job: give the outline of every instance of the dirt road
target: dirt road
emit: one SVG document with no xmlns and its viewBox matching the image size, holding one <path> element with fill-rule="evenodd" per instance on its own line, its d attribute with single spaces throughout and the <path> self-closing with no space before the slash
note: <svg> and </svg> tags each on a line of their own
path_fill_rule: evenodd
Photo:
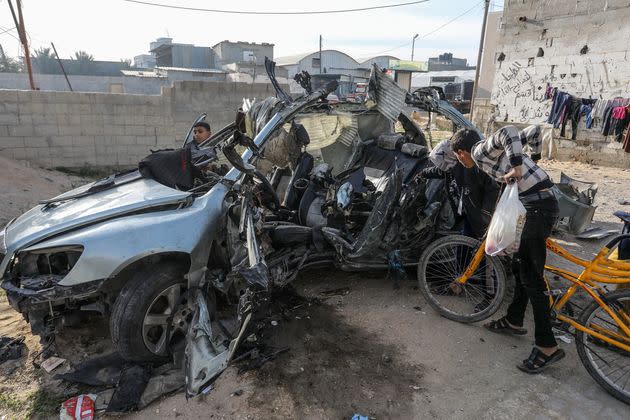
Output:
<svg viewBox="0 0 630 420">
<path fill-rule="evenodd" d="M 232 366 L 217 380 L 209 394 L 187 401 L 181 393 L 166 397 L 140 412 L 128 415 L 131 419 L 182 418 L 251 419 L 256 418 L 350 418 L 355 412 L 382 418 L 496 418 L 515 419 L 536 418 L 615 419 L 628 417 L 629 408 L 604 392 L 590 377 L 579 362 L 573 344 L 562 344 L 569 357 L 542 375 L 530 376 L 518 371 L 514 365 L 529 354 L 533 339 L 532 333 L 522 338 L 507 337 L 488 333 L 479 325 L 462 325 L 437 316 L 422 299 L 411 280 L 395 291 L 385 279 L 386 273 L 347 274 L 330 271 L 303 273 L 296 283 L 297 290 L 304 296 L 321 297 L 320 291 L 348 287 L 349 294 L 327 298 L 322 304 L 307 305 L 293 312 L 293 316 L 270 328 L 272 344 L 279 347 L 288 346 L 290 350 L 257 370 L 240 374 Z M 18 314 L 7 308 L 5 296 L 0 296 L 0 335 L 26 334 L 30 354 L 12 369 L 0 365 L 0 418 L 6 414 L 10 418 L 37 413 L 40 406 L 51 417 L 58 397 L 46 399 L 46 390 L 53 389 L 67 393 L 77 392 L 77 388 L 68 388 L 30 367 L 30 359 L 38 348 L 37 339 L 28 335 L 28 327 Z M 560 170 L 575 178 L 599 182 L 595 223 L 620 228 L 610 213 L 622 207 L 616 202 L 623 198 L 630 200 L 630 172 L 575 163 L 545 162 L 543 166 L 558 180 Z M 15 187 L 10 179 L 1 181 L 0 188 L 15 192 L 11 204 L 1 207 L 0 219 L 9 219 L 37 200 L 54 195 L 53 188 L 62 189 L 74 181 L 62 174 L 54 174 L 48 188 Z M 588 255 L 605 241 L 578 241 L 566 234 L 560 238 L 569 249 Z M 31 173 L 40 182 L 45 171 Z M 533 327 L 529 314 L 525 326 L 532 331 Z"/>
<path fill-rule="evenodd" d="M 343 287 L 351 288 L 349 295 L 329 298 L 322 307 L 311 308 L 310 319 L 302 317 L 278 324 L 274 340 L 276 344 L 290 346 L 291 350 L 257 371 L 239 375 L 235 367 L 230 368 L 216 381 L 214 389 L 207 395 L 188 401 L 181 394 L 170 396 L 130 418 L 137 419 L 210 417 L 219 419 L 292 418 L 348 418 L 357 413 L 383 418 L 434 418 L 465 419 L 472 418 L 529 419 L 533 418 L 616 419 L 627 417 L 630 408 L 607 394 L 591 378 L 579 362 L 574 343 L 561 345 L 569 354 L 560 364 L 541 375 L 531 376 L 516 370 L 516 364 L 528 356 L 533 344 L 533 323 L 529 311 L 525 322 L 531 333 L 521 339 L 488 333 L 480 324 L 462 325 L 440 317 L 427 306 L 412 280 L 396 291 L 385 279 L 386 272 L 359 274 L 331 272 L 304 273 L 296 282 L 297 289 L 305 296 L 318 297 L 321 291 Z M 594 225 L 621 228 L 611 212 L 625 207 L 618 204 L 619 199 L 630 199 L 630 172 L 572 162 L 545 161 L 543 165 L 554 179 L 559 179 L 561 170 L 573 178 L 600 183 Z M 579 241 L 569 235 L 559 235 L 557 239 L 570 250 L 588 256 L 607 241 Z M 243 390 L 240 396 L 233 393 Z"/>
</svg>

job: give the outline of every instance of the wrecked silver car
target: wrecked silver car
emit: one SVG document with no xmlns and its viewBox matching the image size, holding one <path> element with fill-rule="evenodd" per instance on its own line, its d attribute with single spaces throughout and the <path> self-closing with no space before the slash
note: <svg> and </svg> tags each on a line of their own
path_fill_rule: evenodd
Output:
<svg viewBox="0 0 630 420">
<path fill-rule="evenodd" d="M 454 220 L 444 180 L 418 180 L 415 175 L 429 164 L 427 145 L 421 129 L 406 114 L 415 108 L 445 115 L 458 127 L 473 127 L 453 108 L 430 91 L 407 93 L 374 66 L 367 102 L 330 104 L 324 99 L 337 87 L 333 84 L 313 92 L 307 79 L 300 80 L 307 93 L 295 100 L 284 93 L 275 82 L 272 63 L 266 63 L 278 95 L 242 109 L 232 123 L 201 145 L 208 153 L 194 159 L 187 141 L 181 150 L 155 152 L 141 163 L 138 170 L 117 174 L 46 201 L 9 223 L 0 235 L 2 285 L 13 308 L 25 315 L 34 333 L 49 341 L 60 328 L 72 325 L 83 311 L 97 312 L 108 318 L 113 346 L 124 359 L 132 361 L 166 360 L 175 349 L 184 347 L 187 394 L 194 395 L 226 367 L 268 303 L 272 291 L 289 284 L 303 268 L 332 265 L 346 271 L 388 267 L 394 274 L 403 272 L 403 267 L 417 264 L 417 256 L 438 231 L 452 229 Z M 227 160 L 233 167 L 222 176 L 210 163 Z M 403 129 L 394 131 L 395 122 Z"/>
</svg>

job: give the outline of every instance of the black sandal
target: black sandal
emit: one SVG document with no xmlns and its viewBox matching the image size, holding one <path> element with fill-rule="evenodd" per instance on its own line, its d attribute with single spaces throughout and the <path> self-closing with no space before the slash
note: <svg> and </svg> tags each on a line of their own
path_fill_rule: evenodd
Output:
<svg viewBox="0 0 630 420">
<path fill-rule="evenodd" d="M 490 331 L 495 333 L 515 335 L 527 335 L 527 330 L 523 328 L 516 328 L 511 326 L 507 321 L 506 316 L 501 318 L 490 322 L 484 325 L 485 328 Z"/>
<path fill-rule="evenodd" d="M 558 349 L 552 354 L 548 356 L 544 354 L 541 350 L 536 347 L 534 347 L 528 359 L 523 360 L 522 364 L 516 365 L 520 370 L 527 373 L 534 374 L 540 373 L 550 365 L 559 361 L 564 358 L 566 354 L 563 349 Z"/>
</svg>

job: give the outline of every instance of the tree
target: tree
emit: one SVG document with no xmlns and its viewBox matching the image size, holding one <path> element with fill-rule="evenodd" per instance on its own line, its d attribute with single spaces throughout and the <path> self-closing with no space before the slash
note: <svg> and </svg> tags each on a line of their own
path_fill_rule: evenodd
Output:
<svg viewBox="0 0 630 420">
<path fill-rule="evenodd" d="M 38 72 L 45 74 L 60 74 L 61 70 L 57 62 L 54 53 L 51 48 L 40 47 L 34 51 L 34 55 L 32 58 L 33 63 Z"/>
<path fill-rule="evenodd" d="M 123 65 L 124 66 L 123 68 L 127 69 L 131 68 L 131 59 L 120 59 L 120 61 Z"/>
<path fill-rule="evenodd" d="M 21 60 L 16 59 L 6 56 L 3 49 L 0 44 L 0 72 L 9 72 L 13 73 L 18 72 L 23 72 L 23 64 Z"/>
<path fill-rule="evenodd" d="M 89 62 L 94 61 L 94 57 L 90 54 L 84 51 L 80 50 L 81 51 L 76 51 L 74 54 L 74 59 L 78 61 L 85 62 Z"/>
<path fill-rule="evenodd" d="M 42 58 L 55 59 L 55 57 L 51 48 L 49 48 L 39 47 L 41 48 L 34 50 L 35 58 Z"/>
</svg>

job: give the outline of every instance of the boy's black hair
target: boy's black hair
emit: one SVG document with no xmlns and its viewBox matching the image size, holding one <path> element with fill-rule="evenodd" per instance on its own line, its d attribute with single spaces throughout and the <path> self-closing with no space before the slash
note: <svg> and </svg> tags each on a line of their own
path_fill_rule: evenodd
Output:
<svg viewBox="0 0 630 420">
<path fill-rule="evenodd" d="M 193 126 L 193 128 L 198 127 L 204 127 L 206 130 L 211 131 L 210 126 L 207 122 L 201 121 L 196 123 Z"/>
<path fill-rule="evenodd" d="M 457 131 L 452 137 L 450 141 L 452 150 L 455 152 L 462 150 L 467 152 L 471 152 L 472 146 L 481 140 L 480 136 L 476 130 L 469 128 L 464 128 Z"/>
</svg>

